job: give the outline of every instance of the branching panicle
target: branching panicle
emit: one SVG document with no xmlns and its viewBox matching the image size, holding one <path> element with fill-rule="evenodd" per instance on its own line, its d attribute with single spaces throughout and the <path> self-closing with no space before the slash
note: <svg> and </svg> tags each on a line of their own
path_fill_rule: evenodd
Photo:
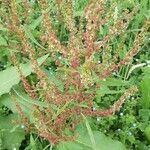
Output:
<svg viewBox="0 0 150 150">
<path fill-rule="evenodd" d="M 33 73 L 37 78 L 33 87 L 23 75 L 14 52 L 12 59 L 13 63 L 16 67 L 21 79 L 23 85 L 26 92 L 30 97 L 35 102 L 31 111 L 32 119 L 31 125 L 33 130 L 37 132 L 42 137 L 55 144 L 61 141 L 75 139 L 75 136 L 71 137 L 65 134 L 64 132 L 66 128 L 70 130 L 75 129 L 76 125 L 82 121 L 82 113 L 86 116 L 109 116 L 120 110 L 123 104 L 128 97 L 135 94 L 138 89 L 134 86 L 130 87 L 114 104 L 107 109 L 93 110 L 94 104 L 97 91 L 103 88 L 103 83 L 114 71 L 118 71 L 121 67 L 130 64 L 134 57 L 139 51 L 144 42 L 145 37 L 150 25 L 148 21 L 144 22 L 140 32 L 136 36 L 132 48 L 128 50 L 124 57 L 120 57 L 119 53 L 120 49 L 124 47 L 125 42 L 127 41 L 126 36 L 128 27 L 134 16 L 137 11 L 136 7 L 130 11 L 124 10 L 120 11 L 117 15 L 113 13 L 114 8 L 118 7 L 116 3 L 112 4 L 107 12 L 106 7 L 108 6 L 108 2 L 104 0 L 91 0 L 81 15 L 76 17 L 74 13 L 74 6 L 73 1 L 57 0 L 55 1 L 58 12 L 56 14 L 50 15 L 51 7 L 50 9 L 48 0 L 40 0 L 36 3 L 38 6 L 42 20 L 36 30 L 41 31 L 40 38 L 36 39 L 33 37 L 26 34 L 25 27 L 32 28 L 28 21 L 21 20 L 21 18 L 18 13 L 18 3 L 14 0 L 8 1 L 9 19 L 9 35 L 16 37 L 18 43 L 20 43 L 19 48 L 15 47 L 15 48 L 22 58 L 29 59 L 32 67 Z M 63 44 L 63 37 L 61 41 L 54 29 L 56 24 L 64 24 L 63 28 L 67 33 L 67 39 L 66 44 Z M 46 53 L 50 54 L 48 60 L 45 64 L 45 69 L 40 68 L 36 57 L 42 53 Z M 25 19 L 29 19 L 31 6 L 30 1 L 24 0 L 23 2 Z M 21 118 L 25 121 L 25 115 L 22 109 L 16 100 L 15 101 L 16 106 Z M 120 43 L 115 45 L 114 42 L 119 36 L 122 40 Z M 38 53 L 38 46 L 43 47 L 43 50 Z M 39 101 L 43 106 L 37 105 Z M 106 33 L 102 34 L 104 29 Z M 11 47 L 11 43 L 9 43 L 9 48 Z M 53 15 L 57 15 L 53 19 Z M 96 56 L 99 58 L 97 62 Z M 49 67 L 53 64 L 53 68 Z"/>
</svg>

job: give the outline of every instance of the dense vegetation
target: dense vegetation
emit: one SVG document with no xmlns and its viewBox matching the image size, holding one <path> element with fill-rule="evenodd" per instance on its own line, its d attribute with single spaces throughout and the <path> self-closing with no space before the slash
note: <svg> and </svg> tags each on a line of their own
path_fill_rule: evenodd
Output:
<svg viewBox="0 0 150 150">
<path fill-rule="evenodd" d="M 0 2 L 0 150 L 49 150 L 123 150 L 127 149 L 132 150 L 146 150 L 150 149 L 150 33 L 150 4 L 149 0 L 128 0 L 124 1 L 120 0 L 49 0 L 4 0 Z"/>
</svg>

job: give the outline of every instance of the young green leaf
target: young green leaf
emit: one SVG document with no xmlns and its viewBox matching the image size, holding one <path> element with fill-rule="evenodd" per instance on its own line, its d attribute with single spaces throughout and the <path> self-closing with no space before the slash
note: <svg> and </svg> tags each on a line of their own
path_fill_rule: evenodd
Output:
<svg viewBox="0 0 150 150">
<path fill-rule="evenodd" d="M 0 116 L 0 132 L 1 146 L 0 148 L 10 150 L 17 149 L 15 150 L 19 149 L 20 146 L 22 141 L 25 137 L 25 133 L 23 129 L 22 130 L 21 125 L 18 125 L 17 121 L 19 120 L 18 116 L 14 114 L 11 114 L 7 116 Z"/>
<path fill-rule="evenodd" d="M 18 72 L 16 67 L 11 67 L 5 70 L 0 72 L 0 97 L 3 94 L 8 93 L 12 87 L 13 86 L 19 83 L 20 79 L 20 76 Z M 23 74 L 25 77 L 31 74 L 32 70 L 31 63 L 28 63 L 24 64 L 20 64 L 21 69 Z M 40 65 L 47 59 L 48 55 L 46 55 L 42 57 L 37 60 L 39 65 Z"/>
</svg>

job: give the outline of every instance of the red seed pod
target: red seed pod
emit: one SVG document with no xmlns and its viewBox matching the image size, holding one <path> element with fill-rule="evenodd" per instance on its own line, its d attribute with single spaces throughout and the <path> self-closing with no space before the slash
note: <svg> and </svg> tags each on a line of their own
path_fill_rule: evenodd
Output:
<svg viewBox="0 0 150 150">
<path fill-rule="evenodd" d="M 73 57 L 71 60 L 71 65 L 74 69 L 78 69 L 76 68 L 80 66 L 80 58 L 78 57 Z"/>
</svg>

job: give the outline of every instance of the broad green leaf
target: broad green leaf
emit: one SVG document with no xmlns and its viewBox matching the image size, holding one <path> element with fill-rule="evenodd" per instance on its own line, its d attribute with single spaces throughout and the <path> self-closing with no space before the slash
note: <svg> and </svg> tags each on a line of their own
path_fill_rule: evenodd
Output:
<svg viewBox="0 0 150 150">
<path fill-rule="evenodd" d="M 37 19 L 33 20 L 31 24 L 29 26 L 30 29 L 33 30 L 41 23 L 43 17 L 41 16 L 40 15 Z"/>
<path fill-rule="evenodd" d="M 11 67 L 5 70 L 0 72 L 0 97 L 3 94 L 8 93 L 12 87 L 13 86 L 19 83 L 20 79 L 20 76 L 17 70 L 17 67 Z M 32 71 L 31 63 L 25 63 L 27 64 L 22 64 L 20 65 L 23 75 L 26 76 L 30 75 Z M 46 55 L 42 57 L 37 60 L 39 65 L 40 65 L 45 61 L 48 56 L 49 55 Z"/>
<path fill-rule="evenodd" d="M 85 121 L 86 126 L 89 136 L 90 140 L 92 144 L 92 149 L 94 150 L 98 149 L 96 148 L 96 144 L 93 133 L 88 121 L 84 115 L 83 116 L 83 117 Z"/>
<path fill-rule="evenodd" d="M 24 30 L 26 35 L 32 42 L 38 46 L 43 49 L 46 49 L 39 43 L 38 42 L 32 34 L 31 30 L 28 28 L 30 27 L 24 26 Z"/>
<path fill-rule="evenodd" d="M 150 126 L 147 126 L 145 130 L 145 134 L 147 138 L 147 139 L 149 142 L 150 144 Z"/>
<path fill-rule="evenodd" d="M 102 85 L 100 89 L 97 90 L 96 94 L 96 98 L 100 100 L 101 98 L 102 97 L 106 95 L 107 94 L 118 94 L 123 93 L 127 90 L 123 89 L 119 90 L 110 90 L 108 86 L 104 85 Z"/>
<path fill-rule="evenodd" d="M 106 81 L 102 81 L 103 85 L 114 86 L 126 86 L 130 84 L 128 83 L 130 82 L 119 79 L 111 78 L 107 78 Z"/>
<path fill-rule="evenodd" d="M 33 137 L 31 133 L 30 138 L 30 144 L 32 148 L 32 150 L 37 150 L 36 143 L 36 142 Z"/>
<path fill-rule="evenodd" d="M 37 106 L 41 108 L 47 108 L 47 107 L 51 108 L 55 110 L 57 110 L 57 107 L 56 106 L 42 101 L 36 100 L 32 100 L 29 96 L 29 95 L 25 93 L 18 89 L 20 88 L 16 87 L 14 89 L 13 87 L 12 93 L 14 97 L 15 95 L 15 99 L 20 106 L 22 110 L 31 120 L 32 122 L 32 115 L 31 115 L 33 108 L 33 106 Z M 17 111 L 16 106 L 14 102 L 13 97 L 9 94 L 5 94 L 0 97 L 0 104 L 5 106 L 10 109 L 13 113 L 18 113 L 18 109 Z"/>
<path fill-rule="evenodd" d="M 144 78 L 140 85 L 140 89 L 142 94 L 142 101 L 141 99 L 142 107 L 145 108 L 150 108 L 150 76 L 149 78 L 147 77 L 145 78 Z"/>
<path fill-rule="evenodd" d="M 9 150 L 13 150 L 14 149 L 19 150 L 19 148 L 21 144 L 22 140 L 26 139 L 25 138 L 25 133 L 23 129 L 20 127 L 22 126 L 17 123 L 18 119 L 19 119 L 17 115 L 13 114 L 10 115 L 6 116 L 0 116 L 0 132 L 1 146 L 0 148 Z"/>
<path fill-rule="evenodd" d="M 0 24 L 0 31 L 6 32 L 7 30 L 8 32 L 8 29 L 4 27 Z"/>
<path fill-rule="evenodd" d="M 84 129 L 83 127 L 80 133 L 80 130 L 78 131 L 80 135 L 79 136 L 75 141 L 69 142 L 63 142 L 58 145 L 56 149 L 57 150 L 126 150 L 125 146 L 120 142 L 115 140 L 113 140 L 110 138 L 106 136 L 102 133 L 98 131 L 92 131 L 93 136 L 95 143 L 96 144 L 94 148 L 93 149 L 93 145 L 89 136 L 89 132 L 88 134 L 86 130 L 85 130 L 85 126 Z"/>
<path fill-rule="evenodd" d="M 150 83 L 150 68 L 149 67 L 145 67 L 142 69 L 143 73 L 143 78 L 140 84 L 140 90 L 142 95 L 141 104 L 142 102 L 142 107 L 145 109 L 149 109 L 150 107 L 150 85 L 149 87 Z"/>
<path fill-rule="evenodd" d="M 150 67 L 145 67 L 142 69 L 144 78 L 146 78 L 150 77 Z"/>
<path fill-rule="evenodd" d="M 5 39 L 0 35 L 0 46 L 7 46 L 7 43 Z"/>
<path fill-rule="evenodd" d="M 0 105 L 5 106 L 10 109 L 13 113 L 18 113 L 18 112 L 16 108 L 16 106 L 14 102 L 9 94 L 2 94 L 4 95 L 0 96 Z"/>
<path fill-rule="evenodd" d="M 92 71 L 92 77 L 94 81 L 103 85 L 108 86 L 129 86 L 130 84 L 130 82 L 128 81 L 123 80 L 119 78 L 115 79 L 117 78 L 114 78 L 110 77 L 105 80 L 106 81 L 100 80 L 100 79 L 94 71 Z"/>
</svg>

